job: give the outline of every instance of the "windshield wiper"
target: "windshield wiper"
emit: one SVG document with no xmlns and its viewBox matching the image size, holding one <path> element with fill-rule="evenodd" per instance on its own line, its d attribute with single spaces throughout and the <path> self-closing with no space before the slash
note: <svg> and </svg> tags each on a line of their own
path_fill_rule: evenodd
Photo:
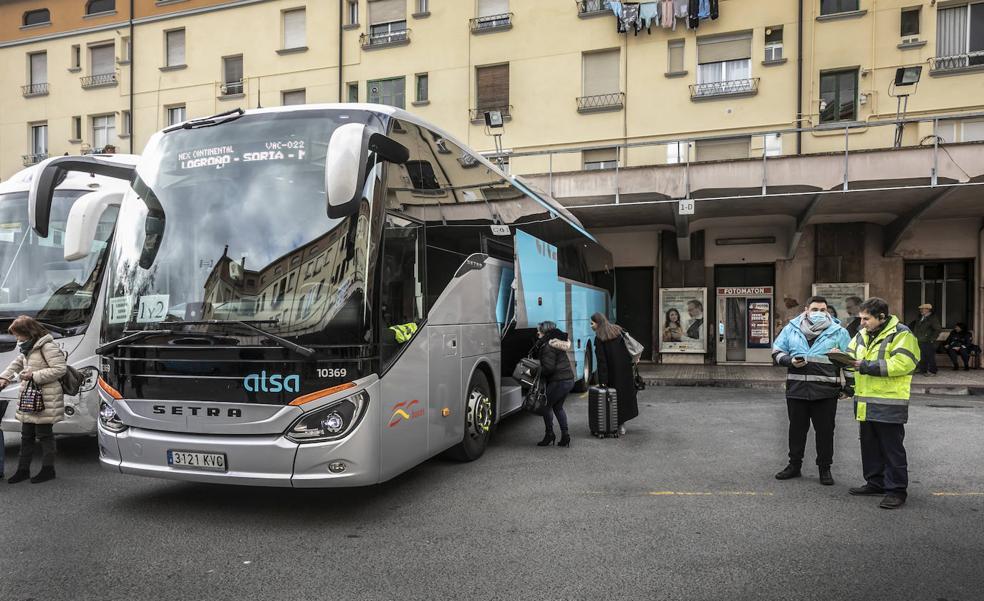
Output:
<svg viewBox="0 0 984 601">
<path fill-rule="evenodd" d="M 102 355 L 110 351 L 114 350 L 121 345 L 147 337 L 154 335 L 163 335 L 172 334 L 171 330 L 150 329 L 136 331 L 115 340 L 111 341 L 96 348 L 96 354 Z"/>
<path fill-rule="evenodd" d="M 165 322 L 169 325 L 207 325 L 228 326 L 226 325 L 238 326 L 247 329 L 276 343 L 286 349 L 291 350 L 305 357 L 310 357 L 317 353 L 315 349 L 294 343 L 284 338 L 261 329 L 252 324 L 271 324 L 278 323 L 277 320 L 259 320 L 253 321 L 231 320 L 178 321 Z"/>
<path fill-rule="evenodd" d="M 75 328 L 66 328 L 59 326 L 43 321 L 34 319 L 44 327 L 49 330 L 59 334 L 63 336 L 69 336 L 75 333 Z"/>
<path fill-rule="evenodd" d="M 213 116 L 190 120 L 177 125 L 172 126 L 163 130 L 164 134 L 181 129 L 193 129 L 213 126 L 232 121 L 237 119 L 244 115 L 245 111 L 241 108 L 237 108 L 232 110 L 214 115 Z"/>
</svg>

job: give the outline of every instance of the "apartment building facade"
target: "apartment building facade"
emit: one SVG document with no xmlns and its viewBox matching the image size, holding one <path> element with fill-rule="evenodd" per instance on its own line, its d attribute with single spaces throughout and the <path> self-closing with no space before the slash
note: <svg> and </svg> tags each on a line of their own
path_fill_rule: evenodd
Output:
<svg viewBox="0 0 984 601">
<path fill-rule="evenodd" d="M 571 207 L 615 254 L 619 282 L 618 317 L 651 343 L 653 359 L 689 362 L 759 362 L 788 298 L 802 302 L 817 283 L 884 296 L 906 316 L 922 301 L 938 305 L 946 322 L 984 323 L 980 299 L 982 211 L 976 186 L 984 173 L 980 142 L 984 135 L 984 2 L 912 0 L 719 0 L 714 18 L 665 18 L 665 2 L 641 3 L 657 21 L 626 25 L 617 14 L 623 4 L 591 0 L 0 0 L 0 179 L 49 155 L 86 153 L 109 146 L 138 153 L 151 134 L 170 124 L 235 108 L 333 102 L 376 102 L 403 107 L 447 129 L 474 148 L 496 154 L 503 164 Z M 703 339 L 690 346 L 666 339 L 668 304 L 659 299 L 700 293 Z M 897 71 L 921 66 L 918 85 L 895 85 Z M 483 114 L 491 109 L 504 115 L 503 129 L 488 131 Z M 905 100 L 908 125 L 895 127 L 900 98 Z M 501 133 L 499 153 L 491 133 Z"/>
</svg>

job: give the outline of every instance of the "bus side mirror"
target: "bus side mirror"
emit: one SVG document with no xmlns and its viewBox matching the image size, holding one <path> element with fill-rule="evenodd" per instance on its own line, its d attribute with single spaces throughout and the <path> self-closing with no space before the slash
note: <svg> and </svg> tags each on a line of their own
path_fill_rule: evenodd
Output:
<svg viewBox="0 0 984 601">
<path fill-rule="evenodd" d="M 369 135 L 365 125 L 352 123 L 343 125 L 336 129 L 329 142 L 325 165 L 325 188 L 327 196 L 327 212 L 329 217 L 340 218 L 356 212 L 362 199 L 362 187 L 367 175 L 369 152 L 374 152 L 381 158 L 392 163 L 403 164 L 409 159 L 409 152 L 406 147 L 386 136 L 376 133 Z"/>
<path fill-rule="evenodd" d="M 120 207 L 124 194 L 121 192 L 91 192 L 77 199 L 71 209 L 67 220 L 65 234 L 64 257 L 66 261 L 74 261 L 83 259 L 89 255 L 96 235 L 98 227 L 103 215 L 109 207 Z"/>
<path fill-rule="evenodd" d="M 29 221 L 31 226 L 40 237 L 45 239 L 48 235 L 51 205 L 55 190 L 65 179 L 69 173 L 74 171 L 99 175 L 132 182 L 135 177 L 135 157 L 122 157 L 113 160 L 88 156 L 62 156 L 49 158 L 39 164 L 37 173 L 31 183 L 28 206 Z"/>
</svg>

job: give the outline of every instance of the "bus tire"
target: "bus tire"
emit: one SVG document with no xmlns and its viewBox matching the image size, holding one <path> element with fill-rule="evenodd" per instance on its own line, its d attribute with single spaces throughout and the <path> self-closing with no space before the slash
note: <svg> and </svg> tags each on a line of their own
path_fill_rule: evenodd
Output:
<svg viewBox="0 0 984 601">
<path fill-rule="evenodd" d="M 576 381 L 572 391 L 582 393 L 587 391 L 592 382 L 593 375 L 593 354 L 591 351 L 591 346 L 589 342 L 585 347 L 584 353 L 582 378 Z"/>
<path fill-rule="evenodd" d="M 494 420 L 494 408 L 491 391 L 491 387 L 484 373 L 477 369 L 472 376 L 465 393 L 464 404 L 464 434 L 461 442 L 447 451 L 446 455 L 452 459 L 465 462 L 475 460 L 482 456 L 487 446 Z"/>
</svg>

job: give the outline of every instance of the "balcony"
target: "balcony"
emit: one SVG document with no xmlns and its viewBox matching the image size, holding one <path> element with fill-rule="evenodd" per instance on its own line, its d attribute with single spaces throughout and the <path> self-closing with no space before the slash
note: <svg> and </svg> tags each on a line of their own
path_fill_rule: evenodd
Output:
<svg viewBox="0 0 984 601">
<path fill-rule="evenodd" d="M 935 57 L 930 60 L 931 66 L 930 75 L 943 75 L 963 72 L 973 70 L 984 69 L 984 51 L 976 51 L 963 54 L 941 57 Z"/>
<path fill-rule="evenodd" d="M 26 98 L 42 96 L 46 96 L 49 92 L 48 87 L 48 83 L 38 83 L 34 84 L 30 84 L 22 86 L 22 95 Z"/>
<path fill-rule="evenodd" d="M 610 0 L 577 0 L 578 16 L 582 18 L 586 18 L 608 14 L 612 14 Z"/>
<path fill-rule="evenodd" d="M 589 96 L 577 97 L 577 109 L 579 113 L 591 113 L 598 112 L 619 111 L 624 108 L 625 96 L 623 92 Z"/>
<path fill-rule="evenodd" d="M 411 30 L 408 28 L 400 30 L 393 30 L 385 32 L 375 33 L 363 33 L 360 37 L 360 43 L 363 50 L 370 50 L 384 47 L 397 46 L 409 44 Z"/>
<path fill-rule="evenodd" d="M 50 157 L 48 153 L 37 153 L 33 154 L 22 155 L 23 166 L 28 167 L 36 164 Z"/>
<path fill-rule="evenodd" d="M 512 17 L 513 13 L 506 13 L 481 17 L 470 19 L 470 26 L 472 34 L 480 34 L 493 32 L 507 30 L 512 28 Z"/>
<path fill-rule="evenodd" d="M 759 82 L 760 78 L 749 78 L 723 81 L 694 84 L 690 85 L 691 97 L 693 101 L 726 97 L 732 97 L 751 96 L 757 94 Z"/>
<path fill-rule="evenodd" d="M 470 109 L 470 120 L 474 123 L 480 123 L 484 122 L 484 113 L 492 111 L 499 111 L 505 121 L 511 119 L 511 105 L 499 105 L 497 106 L 486 106 L 474 109 Z"/>
<path fill-rule="evenodd" d="M 237 81 L 227 82 L 219 85 L 219 97 L 238 97 L 244 95 L 244 80 L 239 80 Z"/>
<path fill-rule="evenodd" d="M 118 82 L 115 71 L 114 73 L 97 74 L 80 78 L 82 89 L 88 89 L 102 87 L 116 86 Z"/>
</svg>

